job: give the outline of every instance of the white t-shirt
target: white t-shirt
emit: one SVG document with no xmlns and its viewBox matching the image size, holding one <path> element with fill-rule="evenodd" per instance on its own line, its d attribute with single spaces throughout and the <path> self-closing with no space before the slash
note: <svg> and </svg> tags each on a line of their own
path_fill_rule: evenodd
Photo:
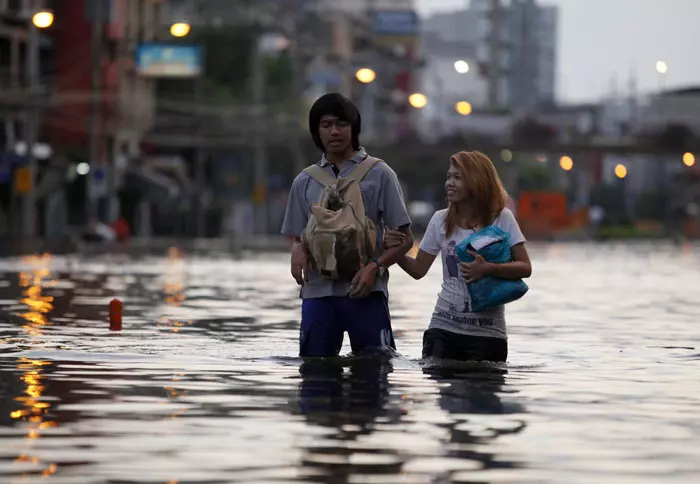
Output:
<svg viewBox="0 0 700 484">
<path fill-rule="evenodd" d="M 446 238 L 445 221 L 447 209 L 435 213 L 430 221 L 420 245 L 419 249 L 432 255 L 442 254 L 443 274 L 443 283 L 429 327 L 466 335 L 492 337 L 507 339 L 504 309 L 503 305 L 492 307 L 482 312 L 475 313 L 471 312 L 471 302 L 467 286 L 459 271 L 459 260 L 455 252 L 456 246 L 475 231 L 457 227 L 448 239 Z M 507 207 L 500 214 L 492 224 L 509 233 L 511 247 L 526 241 L 513 214 Z"/>
</svg>

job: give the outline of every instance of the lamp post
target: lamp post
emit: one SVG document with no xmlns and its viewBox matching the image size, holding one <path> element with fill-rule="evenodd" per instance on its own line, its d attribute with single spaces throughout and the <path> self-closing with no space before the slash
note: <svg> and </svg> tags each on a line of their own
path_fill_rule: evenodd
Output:
<svg viewBox="0 0 700 484">
<path fill-rule="evenodd" d="M 173 37 L 180 38 L 186 37 L 189 33 L 191 29 L 190 24 L 185 22 L 178 22 L 171 25 L 170 29 L 170 33 Z"/>
<path fill-rule="evenodd" d="M 427 96 L 421 93 L 414 93 L 409 96 L 409 102 L 411 106 L 417 109 L 421 109 L 427 106 L 428 102 Z"/>
<path fill-rule="evenodd" d="M 38 141 L 39 119 L 39 108 L 37 104 L 38 93 L 40 85 L 39 64 L 40 60 L 39 29 L 49 28 L 54 22 L 54 14 L 48 11 L 41 11 L 34 14 L 28 32 L 26 72 L 28 81 L 29 105 L 27 112 L 25 131 L 27 166 L 27 190 L 23 200 L 23 235 L 28 238 L 33 238 L 36 234 L 36 193 L 37 163 L 35 148 Z"/>
<path fill-rule="evenodd" d="M 363 117 L 363 122 L 365 135 L 366 139 L 371 140 L 377 136 L 375 123 L 376 117 L 375 105 L 378 85 L 376 81 L 377 75 L 373 69 L 365 67 L 357 70 L 355 76 L 358 81 L 365 85 L 363 91 L 361 98 L 361 110 Z"/>
</svg>

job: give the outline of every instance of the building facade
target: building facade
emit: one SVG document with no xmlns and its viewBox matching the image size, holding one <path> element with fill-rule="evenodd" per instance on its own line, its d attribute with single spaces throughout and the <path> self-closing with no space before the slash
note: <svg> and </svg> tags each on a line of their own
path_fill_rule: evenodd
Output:
<svg viewBox="0 0 700 484">
<path fill-rule="evenodd" d="M 556 84 L 558 13 L 556 7 L 539 5 L 535 0 L 513 0 L 507 3 L 500 0 L 472 0 L 467 10 L 437 14 L 424 20 L 423 31 L 426 58 L 432 59 L 434 65 L 450 64 L 461 57 L 469 63 L 471 76 L 457 76 L 450 73 L 447 66 L 443 75 L 445 92 L 471 90 L 473 104 L 493 111 L 508 110 L 512 112 L 532 112 L 553 104 L 556 97 Z M 432 73 L 423 76 L 428 84 Z"/>
</svg>

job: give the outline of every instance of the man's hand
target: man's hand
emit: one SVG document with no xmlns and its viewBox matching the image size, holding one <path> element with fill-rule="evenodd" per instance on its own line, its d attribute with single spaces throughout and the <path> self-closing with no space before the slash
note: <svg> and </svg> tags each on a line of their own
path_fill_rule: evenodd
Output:
<svg viewBox="0 0 700 484">
<path fill-rule="evenodd" d="M 349 297 L 355 299 L 367 297 L 373 289 L 376 278 L 378 267 L 375 262 L 371 262 L 357 272 L 351 283 Z"/>
<path fill-rule="evenodd" d="M 303 285 L 307 281 L 308 283 L 309 261 L 308 256 L 302 242 L 298 241 L 295 241 L 292 248 L 291 261 L 291 274 L 299 285 Z"/>
<path fill-rule="evenodd" d="M 460 262 L 460 269 L 462 276 L 466 281 L 468 283 L 476 282 L 489 274 L 491 269 L 491 264 L 484 259 L 481 255 L 473 251 L 467 251 L 476 259 L 472 262 L 468 263 Z"/>
</svg>

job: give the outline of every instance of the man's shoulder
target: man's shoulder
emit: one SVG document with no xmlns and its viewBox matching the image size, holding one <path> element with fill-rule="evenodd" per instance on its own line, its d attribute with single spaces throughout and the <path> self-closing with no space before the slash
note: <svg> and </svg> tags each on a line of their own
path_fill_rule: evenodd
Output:
<svg viewBox="0 0 700 484">
<path fill-rule="evenodd" d="M 372 159 L 376 160 L 377 162 L 369 173 L 382 178 L 387 175 L 395 176 L 396 174 L 392 167 L 391 167 L 387 161 L 381 158 L 369 155 L 367 160 Z"/>
<path fill-rule="evenodd" d="M 306 169 L 312 166 L 316 166 L 319 164 L 317 163 L 305 167 L 301 172 L 298 173 L 293 182 L 294 185 L 302 184 L 308 180 L 308 179 L 312 177 L 307 173 Z"/>
</svg>

